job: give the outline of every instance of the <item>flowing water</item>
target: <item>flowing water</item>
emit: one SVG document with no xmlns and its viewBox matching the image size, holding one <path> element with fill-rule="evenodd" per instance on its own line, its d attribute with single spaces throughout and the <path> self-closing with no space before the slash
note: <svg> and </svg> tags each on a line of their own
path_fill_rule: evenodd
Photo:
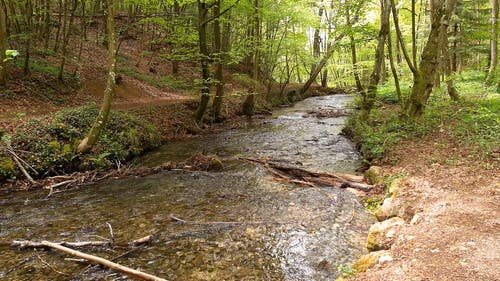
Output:
<svg viewBox="0 0 500 281">
<path fill-rule="evenodd" d="M 110 237 L 107 222 L 112 225 L 116 241 L 120 244 L 157 232 L 153 244 L 122 257 L 116 262 L 171 280 L 335 280 L 339 265 L 352 263 L 362 253 L 367 230 L 373 219 L 349 191 L 332 188 L 307 188 L 275 182 L 264 167 L 241 160 L 237 157 L 266 157 L 311 170 L 352 173 L 359 163 L 359 156 L 352 144 L 339 134 L 346 117 L 319 118 L 308 115 L 309 111 L 345 109 L 353 99 L 349 96 L 336 95 L 311 98 L 298 103 L 294 107 L 278 110 L 276 114 L 257 125 L 191 140 L 170 143 L 138 160 L 141 165 L 154 166 L 167 161 L 180 161 L 199 151 L 219 155 L 224 160 L 224 169 L 220 172 L 165 172 L 145 177 L 110 180 L 94 185 L 55 194 L 47 199 L 47 191 L 0 194 L 0 252 L 0 280 L 128 280 L 126 276 L 100 268 L 87 269 L 86 264 L 65 260 L 66 255 L 54 252 L 14 249 L 4 244 L 13 240 L 86 241 Z M 84 251 L 110 259 L 130 250 L 125 246 L 111 249 L 84 249 Z M 170 215 L 195 223 L 179 223 L 171 220 Z"/>
</svg>

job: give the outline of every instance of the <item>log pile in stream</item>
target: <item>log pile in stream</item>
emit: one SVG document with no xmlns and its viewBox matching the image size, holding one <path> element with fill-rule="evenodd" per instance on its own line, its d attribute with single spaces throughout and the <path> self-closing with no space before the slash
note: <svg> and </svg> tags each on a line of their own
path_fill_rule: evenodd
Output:
<svg viewBox="0 0 500 281">
<path fill-rule="evenodd" d="M 262 164 L 267 167 L 270 173 L 275 176 L 274 180 L 282 182 L 286 182 L 298 184 L 298 185 L 311 187 L 326 186 L 338 188 L 352 188 L 364 192 L 371 192 L 375 186 L 366 184 L 363 177 L 359 176 L 344 174 L 309 171 L 301 168 L 282 165 L 267 159 L 243 158 L 245 160 Z"/>
</svg>

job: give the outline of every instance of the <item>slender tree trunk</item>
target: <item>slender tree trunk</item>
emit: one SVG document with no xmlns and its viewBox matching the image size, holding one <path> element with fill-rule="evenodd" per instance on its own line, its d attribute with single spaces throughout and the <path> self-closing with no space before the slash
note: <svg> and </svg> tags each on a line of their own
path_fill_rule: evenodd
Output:
<svg viewBox="0 0 500 281">
<path fill-rule="evenodd" d="M 33 29 L 33 11 L 32 0 L 27 0 L 26 3 L 26 12 L 25 19 L 26 17 L 25 25 L 26 29 L 25 56 L 23 71 L 25 75 L 29 75 L 30 74 L 30 70 L 29 66 L 31 51 L 31 42 L 33 35 L 34 30 Z"/>
<path fill-rule="evenodd" d="M 179 72 L 179 61 L 174 57 L 172 61 L 172 73 L 173 75 L 177 75 Z M 180 6 L 179 2 L 176 0 L 174 2 L 174 11 L 175 19 L 178 20 L 180 16 L 181 7 Z M 174 29 L 175 31 L 175 26 Z"/>
<path fill-rule="evenodd" d="M 352 61 L 352 64 L 353 74 L 358 92 L 362 92 L 364 90 L 360 79 L 357 67 L 357 53 L 355 39 L 353 33 L 349 33 L 350 45 Z M 346 13 L 346 22 L 349 27 L 351 24 L 350 13 L 350 9 L 348 6 Z"/>
<path fill-rule="evenodd" d="M 301 95 L 307 92 L 310 87 L 316 79 L 317 77 L 321 72 L 323 68 L 327 63 L 333 54 L 335 50 L 333 46 L 345 36 L 344 32 L 336 37 L 327 49 L 326 53 L 319 63 L 315 70 L 312 72 L 309 78 L 304 84 L 301 89 L 300 92 Z M 298 70 L 297 73 L 299 72 Z"/>
<path fill-rule="evenodd" d="M 385 0 L 380 0 L 380 29 L 378 37 L 378 42 L 375 53 L 375 62 L 373 70 L 370 76 L 369 83 L 368 87 L 363 94 L 363 99 L 361 107 L 361 119 L 367 119 L 374 104 L 379 81 L 381 76 L 382 66 L 385 62 L 384 52 L 386 39 L 390 29 L 389 23 L 390 9 L 389 1 Z"/>
<path fill-rule="evenodd" d="M 244 115 L 250 116 L 254 114 L 255 106 L 255 95 L 258 91 L 259 77 L 259 62 L 260 64 L 259 58 L 260 54 L 259 50 L 260 46 L 260 38 L 261 34 L 260 27 L 259 4 L 259 0 L 254 0 L 254 46 L 252 63 L 253 67 L 252 77 L 254 82 L 252 92 L 248 94 L 243 104 L 242 108 Z"/>
<path fill-rule="evenodd" d="M 498 60 L 497 56 L 498 50 L 497 41 L 498 43 L 498 21 L 499 7 L 498 0 L 490 0 L 492 6 L 491 11 L 491 28 L 490 51 L 490 64 L 488 74 L 486 79 L 486 83 L 490 83 L 495 75 Z"/>
<path fill-rule="evenodd" d="M 207 2 L 200 0 L 198 0 L 198 30 L 199 36 L 200 60 L 202 71 L 201 98 L 199 106 L 193 114 L 195 121 L 199 123 L 202 122 L 204 114 L 206 110 L 209 101 L 210 95 L 210 84 L 209 53 L 207 39 L 207 25 L 208 11 Z"/>
<path fill-rule="evenodd" d="M 404 108 L 402 96 L 399 79 L 398 73 L 395 62 L 394 63 L 393 51 L 392 38 L 390 30 L 387 36 L 387 46 L 390 64 L 391 70 L 393 76 L 397 94 L 398 100 L 402 106 Z"/>
<path fill-rule="evenodd" d="M 223 62 L 222 49 L 221 27 L 220 24 L 220 10 L 221 0 L 216 0 L 214 7 L 214 18 L 215 16 L 214 25 L 214 44 L 216 56 L 216 71 L 215 75 L 216 83 L 216 93 L 215 97 L 213 101 L 213 116 L 215 121 L 217 122 L 221 121 L 221 113 L 222 103 L 224 92 Z"/>
<path fill-rule="evenodd" d="M 320 29 L 319 27 L 315 29 L 315 30 L 313 38 L 313 55 L 315 59 L 319 59 L 321 55 L 321 44 Z M 323 14 L 323 6 L 320 6 L 318 13 L 318 16 L 321 21 Z M 311 72 L 312 74 L 315 68 L 316 68 L 316 64 L 314 62 L 313 65 L 311 67 Z"/>
<path fill-rule="evenodd" d="M 54 52 L 57 52 L 59 47 L 60 37 L 61 32 L 63 24 L 62 20 L 63 16 L 63 7 L 65 11 L 66 10 L 66 6 L 64 4 L 64 8 L 63 5 L 62 0 L 57 0 L 58 6 L 58 24 L 57 28 L 55 41 L 54 46 Z"/>
<path fill-rule="evenodd" d="M 413 64 L 416 65 L 417 63 L 417 41 L 416 22 L 416 0 L 411 0 L 411 10 L 412 16 L 411 14 L 412 24 L 412 52 Z"/>
<path fill-rule="evenodd" d="M 414 81 L 407 108 L 406 115 L 411 118 L 418 117 L 422 114 L 431 92 L 434 86 L 434 82 L 437 70 L 437 62 L 439 51 L 439 40 L 442 22 L 447 24 L 456 5 L 457 0 L 447 0 L 440 3 L 434 3 L 434 5 L 431 30 L 426 44 L 424 48 L 419 66 L 418 71 L 414 77 Z"/>
<path fill-rule="evenodd" d="M 74 15 L 76 11 L 78 4 L 78 0 L 73 0 L 73 4 L 71 8 L 70 15 L 69 23 L 67 27 L 65 27 L 65 31 L 62 48 L 62 56 L 58 74 L 58 79 L 61 83 L 63 81 L 63 77 L 65 65 L 68 53 L 67 49 L 71 33 L 71 29 L 73 24 L 74 19 Z"/>
<path fill-rule="evenodd" d="M 7 25 L 5 12 L 3 8 L 4 7 L 0 7 L 0 86 L 6 85 L 5 84 L 7 79 L 7 75 L 4 61 L 6 58 L 7 40 L 6 25 L 6 23 Z"/>
<path fill-rule="evenodd" d="M 104 93 L 104 99 L 98 116 L 88 134 L 80 143 L 77 149 L 78 153 L 88 153 L 98 140 L 99 136 L 107 121 L 110 110 L 114 92 L 116 77 L 116 39 L 114 19 L 115 12 L 114 11 L 114 5 L 113 0 L 107 0 L 108 5 L 107 6 L 108 11 L 107 16 L 108 42 L 108 71 L 107 84 Z"/>
</svg>

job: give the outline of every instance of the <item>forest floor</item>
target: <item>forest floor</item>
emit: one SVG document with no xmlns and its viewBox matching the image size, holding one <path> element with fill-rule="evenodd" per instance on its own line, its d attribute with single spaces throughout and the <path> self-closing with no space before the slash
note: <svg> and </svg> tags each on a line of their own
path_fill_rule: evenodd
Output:
<svg viewBox="0 0 500 281">
<path fill-rule="evenodd" d="M 500 235 L 499 228 L 500 222 L 498 214 L 500 198 L 499 194 L 500 170 L 498 163 L 498 155 L 488 159 L 478 160 L 471 159 L 468 147 L 451 142 L 444 133 L 437 133 L 421 139 L 402 141 L 387 157 L 392 164 L 382 165 L 385 175 L 404 174 L 406 179 L 402 190 L 397 193 L 397 197 L 408 207 L 404 218 L 407 223 L 398 234 L 395 242 L 389 251 L 394 261 L 376 265 L 365 272 L 356 275 L 351 280 L 500 280 Z"/>
</svg>

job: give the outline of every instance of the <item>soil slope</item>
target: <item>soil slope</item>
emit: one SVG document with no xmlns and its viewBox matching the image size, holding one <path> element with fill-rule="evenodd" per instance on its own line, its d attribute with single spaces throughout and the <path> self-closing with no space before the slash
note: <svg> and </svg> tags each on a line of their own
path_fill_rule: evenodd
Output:
<svg viewBox="0 0 500 281">
<path fill-rule="evenodd" d="M 406 183 L 399 195 L 409 207 L 405 218 L 408 223 L 398 235 L 396 242 L 389 251 L 394 261 L 376 265 L 364 273 L 356 275 L 353 280 L 500 280 L 500 237 L 498 212 L 500 199 L 499 194 L 500 172 L 497 156 L 484 160 L 471 160 L 469 149 L 448 143 L 438 135 L 422 140 L 407 141 L 401 144 L 389 158 L 398 160 L 396 164 L 383 166 L 384 170 L 387 174 L 403 173 L 407 175 Z M 446 148 L 434 144 L 443 142 L 447 144 Z"/>
</svg>

